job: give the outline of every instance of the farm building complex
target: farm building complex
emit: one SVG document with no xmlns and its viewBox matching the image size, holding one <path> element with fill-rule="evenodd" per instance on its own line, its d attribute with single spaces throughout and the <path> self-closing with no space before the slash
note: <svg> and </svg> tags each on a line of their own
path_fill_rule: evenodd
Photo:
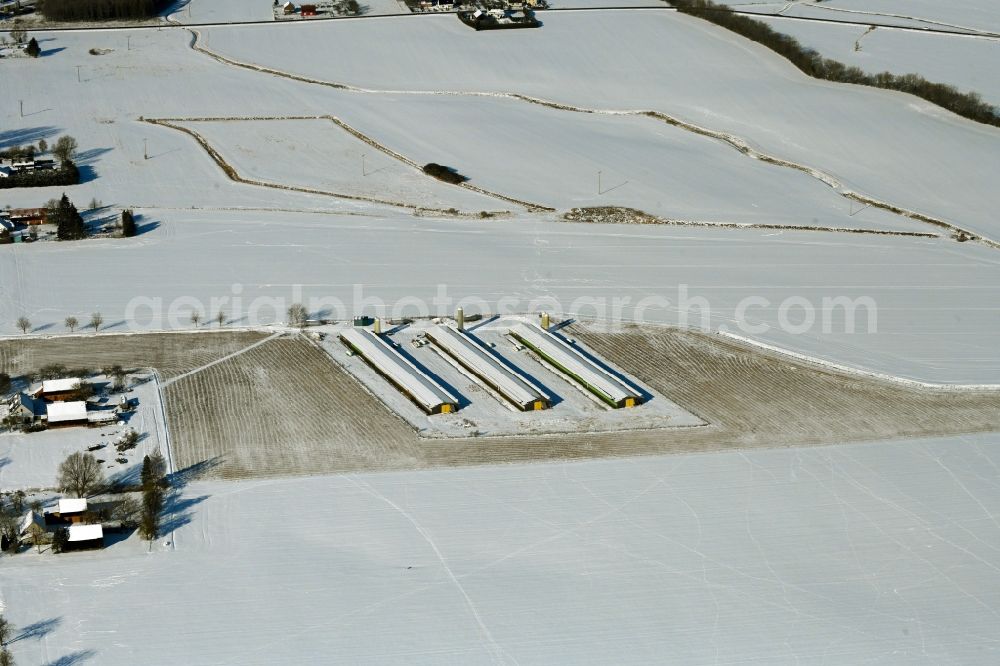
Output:
<svg viewBox="0 0 1000 666">
<path fill-rule="evenodd" d="M 499 359 L 497 355 L 466 332 L 446 325 L 439 325 L 427 331 L 426 336 L 440 350 L 468 372 L 472 374 L 521 411 L 541 410 L 550 406 L 550 397 Z"/>
<path fill-rule="evenodd" d="M 340 333 L 341 341 L 399 389 L 426 412 L 431 414 L 456 412 L 459 400 L 425 372 L 418 368 L 400 352 L 380 335 L 363 329 L 346 329 Z"/>
<path fill-rule="evenodd" d="M 587 391 L 608 405 L 615 408 L 634 407 L 643 401 L 642 394 L 575 348 L 560 337 L 547 330 L 534 325 L 520 324 L 510 329 L 511 336 Z"/>
</svg>

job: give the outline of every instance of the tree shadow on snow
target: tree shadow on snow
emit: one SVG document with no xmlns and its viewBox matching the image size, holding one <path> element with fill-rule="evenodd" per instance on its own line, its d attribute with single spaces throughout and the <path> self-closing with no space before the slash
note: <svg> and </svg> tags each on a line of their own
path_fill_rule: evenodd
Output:
<svg viewBox="0 0 1000 666">
<path fill-rule="evenodd" d="M 113 150 L 110 148 L 95 148 L 82 151 L 77 153 L 75 159 L 78 168 L 79 180 L 81 184 L 93 181 L 97 178 L 97 173 L 93 165 L 102 155 Z"/>
<path fill-rule="evenodd" d="M 112 150 L 112 148 L 93 148 L 77 152 L 74 159 L 75 163 L 79 165 L 86 165 L 91 164 L 103 155 Z"/>
<path fill-rule="evenodd" d="M 141 477 L 142 460 L 140 458 L 138 461 L 126 467 L 110 476 L 107 483 L 111 487 L 120 489 L 134 487 L 140 485 Z M 113 446 L 111 452 L 114 453 Z M 107 454 L 111 458 L 111 453 Z"/>
<path fill-rule="evenodd" d="M 41 58 L 42 57 L 46 57 L 54 55 L 62 51 L 66 50 L 66 47 L 56 47 L 49 49 L 41 50 L 39 54 Z"/>
<path fill-rule="evenodd" d="M 201 477 L 220 466 L 224 461 L 223 456 L 215 456 L 168 475 L 168 482 L 171 487 L 178 490 L 184 487 L 191 482 Z"/>
<path fill-rule="evenodd" d="M 158 13 L 159 16 L 168 16 L 171 14 L 179 12 L 190 4 L 190 0 L 178 0 L 175 2 L 169 3 L 165 8 Z"/>
<path fill-rule="evenodd" d="M 151 220 L 146 221 L 146 216 L 142 214 L 134 213 L 133 218 L 136 223 L 136 234 L 137 236 L 145 234 L 156 229 L 160 226 L 159 222 Z"/>
<path fill-rule="evenodd" d="M 104 548 L 107 549 L 118 543 L 128 540 L 131 536 L 137 532 L 137 529 L 133 528 L 126 528 L 122 529 L 104 529 Z"/>
<path fill-rule="evenodd" d="M 166 534 L 178 529 L 190 523 L 192 515 L 191 509 L 209 498 L 208 494 L 194 497 L 181 497 L 179 490 L 170 493 L 165 503 L 162 522 L 160 528 L 162 534 Z"/>
<path fill-rule="evenodd" d="M 41 126 L 43 127 L 28 128 L 13 130 L 6 130 L 0 131 L 0 149 L 29 144 L 36 144 L 41 139 L 47 139 L 57 134 L 59 130 L 57 128 L 49 126 Z"/>
<path fill-rule="evenodd" d="M 34 638 L 40 640 L 46 636 L 59 626 L 62 622 L 62 618 L 50 618 L 48 619 L 39 621 L 25 626 L 21 630 L 9 643 L 14 643 L 20 641 Z"/>
<path fill-rule="evenodd" d="M 92 657 L 96 655 L 96 651 L 92 650 L 84 650 L 65 655 L 47 664 L 46 666 L 75 666 L 84 663 Z"/>
</svg>

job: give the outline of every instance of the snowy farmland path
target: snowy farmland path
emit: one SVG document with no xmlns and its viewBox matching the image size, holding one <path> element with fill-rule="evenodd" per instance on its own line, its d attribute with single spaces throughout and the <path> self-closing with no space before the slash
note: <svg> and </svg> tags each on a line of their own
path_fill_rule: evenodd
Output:
<svg viewBox="0 0 1000 666">
<path fill-rule="evenodd" d="M 279 331 L 242 349 L 210 362 L 179 375 L 171 378 L 162 383 L 161 387 L 165 388 L 178 381 L 189 377 L 221 363 L 225 362 L 248 352 L 268 342 L 284 335 L 284 333 Z"/>
</svg>

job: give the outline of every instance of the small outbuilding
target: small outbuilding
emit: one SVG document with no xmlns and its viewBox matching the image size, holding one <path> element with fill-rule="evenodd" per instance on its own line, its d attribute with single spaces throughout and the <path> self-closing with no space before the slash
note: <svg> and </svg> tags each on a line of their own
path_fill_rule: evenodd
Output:
<svg viewBox="0 0 1000 666">
<path fill-rule="evenodd" d="M 10 219 L 16 224 L 29 225 L 38 225 L 46 223 L 47 219 L 47 213 L 45 208 L 19 208 L 17 209 L 11 209 L 9 215 Z"/>
<path fill-rule="evenodd" d="M 300 16 L 317 16 L 317 10 L 316 5 L 312 4 L 302 4 L 300 10 Z"/>
<path fill-rule="evenodd" d="M 80 401 L 72 402 L 56 402 L 46 405 L 47 421 L 49 427 L 64 427 L 80 425 L 86 425 L 88 422 L 88 415 L 86 402 Z"/>
<path fill-rule="evenodd" d="M 283 13 L 287 15 L 295 14 L 295 5 L 291 2 L 287 2 L 282 5 Z"/>
<path fill-rule="evenodd" d="M 64 547 L 65 551 L 74 550 L 99 549 L 104 547 L 104 537 L 102 524 L 74 524 L 69 526 L 68 531 L 68 540 Z"/>
</svg>

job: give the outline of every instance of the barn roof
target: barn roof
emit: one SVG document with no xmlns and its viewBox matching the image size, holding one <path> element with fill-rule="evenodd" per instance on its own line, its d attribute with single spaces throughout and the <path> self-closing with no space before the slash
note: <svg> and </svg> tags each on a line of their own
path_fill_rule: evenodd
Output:
<svg viewBox="0 0 1000 666">
<path fill-rule="evenodd" d="M 90 541 L 90 540 L 103 539 L 103 530 L 102 525 L 98 524 L 91 525 L 89 524 L 75 524 L 69 526 L 69 542 Z"/>
<path fill-rule="evenodd" d="M 364 358 L 394 383 L 402 388 L 426 410 L 432 413 L 439 410 L 442 405 L 458 405 L 458 400 L 432 378 L 413 364 L 381 336 L 363 329 L 346 329 L 340 333 L 341 339 L 362 354 Z"/>
<path fill-rule="evenodd" d="M 54 423 L 88 420 L 86 403 L 82 401 L 75 401 L 73 402 L 60 402 L 52 403 L 47 405 L 47 415 L 49 424 Z"/>
<path fill-rule="evenodd" d="M 613 375 L 557 335 L 534 325 L 517 324 L 509 332 L 526 345 L 543 354 L 571 375 L 584 383 L 588 388 L 616 404 L 630 398 L 638 402 L 641 398 L 640 394 L 617 377 Z"/>
<path fill-rule="evenodd" d="M 75 389 L 81 383 L 81 379 L 76 377 L 72 378 L 68 378 L 42 381 L 42 393 L 53 393 L 71 391 Z"/>
<path fill-rule="evenodd" d="M 60 514 L 69 513 L 79 513 L 87 511 L 87 498 L 69 498 L 67 499 L 60 499 L 58 503 L 58 510 Z"/>
<path fill-rule="evenodd" d="M 538 401 L 549 402 L 548 396 L 502 362 L 495 353 L 481 344 L 467 333 L 445 325 L 440 325 L 427 331 L 425 335 L 449 353 L 460 363 L 472 371 L 492 388 L 522 409 L 526 409 Z"/>
</svg>

